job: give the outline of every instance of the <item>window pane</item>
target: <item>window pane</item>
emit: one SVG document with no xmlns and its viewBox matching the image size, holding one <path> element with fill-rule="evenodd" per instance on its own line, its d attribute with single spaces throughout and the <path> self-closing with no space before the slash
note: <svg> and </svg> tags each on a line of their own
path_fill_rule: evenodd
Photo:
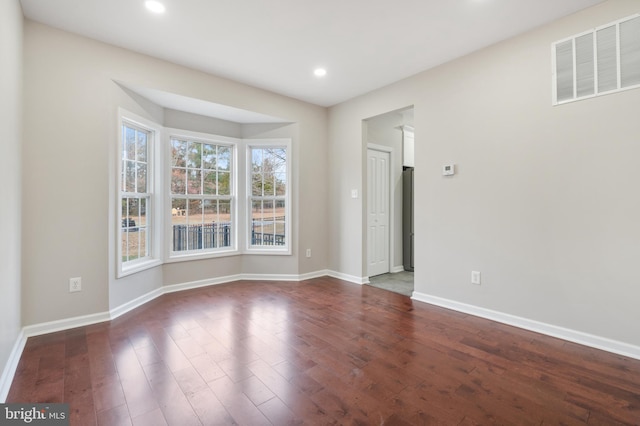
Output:
<svg viewBox="0 0 640 426">
<path fill-rule="evenodd" d="M 274 172 L 282 173 L 286 172 L 286 150 L 282 148 L 275 148 L 269 150 L 269 160 L 271 167 Z"/>
<path fill-rule="evenodd" d="M 226 146 L 218 146 L 218 163 L 217 165 L 219 170 L 230 171 L 231 165 L 231 148 Z"/>
<path fill-rule="evenodd" d="M 137 232 L 137 225 L 141 219 L 139 219 L 140 213 L 140 200 L 135 198 L 129 198 L 129 210 L 128 215 L 130 219 L 128 225 L 129 231 L 136 230 Z"/>
<path fill-rule="evenodd" d="M 220 200 L 219 203 L 219 208 L 218 212 L 219 216 L 219 221 L 221 222 L 230 223 L 231 221 L 231 201 L 227 200 Z"/>
<path fill-rule="evenodd" d="M 275 182 L 274 175 L 272 170 L 266 171 L 266 169 L 263 178 L 264 178 L 263 185 L 264 196 L 271 196 L 275 195 Z M 266 166 L 265 169 L 267 168 Z"/>
<path fill-rule="evenodd" d="M 286 195 L 286 174 L 284 173 L 277 173 L 275 176 L 275 191 L 276 191 L 275 195 L 278 196 L 282 196 Z"/>
<path fill-rule="evenodd" d="M 219 221 L 218 212 L 218 200 L 203 200 L 202 207 L 203 205 L 204 223 L 211 223 Z"/>
<path fill-rule="evenodd" d="M 263 194 L 262 175 L 260 174 L 255 173 L 253 174 L 252 175 L 252 196 L 262 196 Z"/>
<path fill-rule="evenodd" d="M 172 247 L 173 251 L 182 251 L 187 250 L 187 230 L 188 228 L 186 222 L 186 199 L 172 199 L 172 225 L 173 245 Z"/>
<path fill-rule="evenodd" d="M 135 187 L 136 182 L 135 177 L 135 162 L 131 161 L 126 161 L 125 170 L 125 189 L 124 187 L 125 192 L 135 192 L 136 188 Z"/>
<path fill-rule="evenodd" d="M 192 142 L 188 142 L 188 149 L 187 168 L 201 168 L 202 147 L 202 143 Z"/>
<path fill-rule="evenodd" d="M 186 194 L 186 170 L 184 169 L 173 168 L 171 178 L 171 194 Z"/>
<path fill-rule="evenodd" d="M 138 253 L 137 251 L 138 258 L 143 258 L 148 256 L 147 247 L 148 249 L 148 234 L 146 230 L 146 228 L 139 228 L 138 235 Z"/>
<path fill-rule="evenodd" d="M 274 212 L 274 201 L 272 200 L 265 200 L 263 203 L 263 214 L 264 218 L 272 221 L 275 215 Z"/>
<path fill-rule="evenodd" d="M 188 230 L 187 240 L 188 242 L 188 249 L 193 250 L 202 249 L 202 226 L 203 222 L 202 209 L 202 200 L 188 200 L 187 218 Z"/>
<path fill-rule="evenodd" d="M 252 149 L 251 150 L 252 172 L 257 172 L 255 173 L 261 172 L 262 168 L 262 150 L 260 149 L 254 149 L 256 148 Z"/>
<path fill-rule="evenodd" d="M 202 168 L 207 169 L 214 170 L 216 167 L 216 146 L 209 144 L 202 144 Z"/>
<path fill-rule="evenodd" d="M 286 241 L 286 237 L 285 233 L 286 227 L 285 225 L 286 221 L 282 220 L 280 221 L 276 221 L 275 224 L 275 228 L 274 245 L 278 245 L 281 246 L 285 245 Z"/>
<path fill-rule="evenodd" d="M 127 233 L 128 235 L 128 245 L 127 249 L 128 255 L 128 259 L 129 261 L 137 259 L 139 256 L 138 252 L 139 242 L 139 236 L 138 231 L 133 229 L 129 229 Z"/>
<path fill-rule="evenodd" d="M 275 203 L 274 217 L 275 225 L 274 230 L 275 234 L 274 241 L 274 245 L 278 245 L 282 246 L 286 244 L 286 210 L 285 208 L 286 204 L 285 200 L 276 200 Z"/>
<path fill-rule="evenodd" d="M 262 205 L 262 201 L 257 201 L 253 200 L 252 203 L 251 220 L 252 218 L 251 231 L 251 245 L 262 245 L 262 220 L 263 216 Z"/>
<path fill-rule="evenodd" d="M 187 184 L 188 194 L 202 194 L 201 187 L 201 170 L 188 170 L 187 177 Z"/>
<path fill-rule="evenodd" d="M 148 204 L 149 202 L 147 198 L 142 198 L 138 201 L 140 202 L 139 216 L 139 220 L 137 224 L 138 227 L 142 226 L 145 227 L 147 226 L 147 210 Z"/>
<path fill-rule="evenodd" d="M 216 236 L 218 217 L 217 211 L 218 211 L 216 200 L 204 200 L 203 205 L 204 222 L 202 229 L 202 234 L 203 248 L 205 249 L 218 247 Z"/>
<path fill-rule="evenodd" d="M 216 191 L 217 187 L 216 180 L 217 173 L 214 171 L 207 171 L 203 173 L 203 193 L 207 195 L 216 195 Z"/>
<path fill-rule="evenodd" d="M 147 192 L 147 163 L 136 163 L 136 169 L 137 183 L 136 192 L 143 193 Z"/>
<path fill-rule="evenodd" d="M 187 142 L 173 139 L 171 141 L 172 165 L 172 167 L 186 167 Z"/>
<path fill-rule="evenodd" d="M 274 223 L 271 221 L 264 221 L 262 225 L 262 245 L 270 245 L 268 246 L 274 245 L 275 236 L 274 227 Z"/>
<path fill-rule="evenodd" d="M 231 193 L 230 180 L 230 173 L 228 172 L 218 172 L 218 194 L 221 195 L 230 195 Z"/>
<path fill-rule="evenodd" d="M 121 168 L 120 185 L 120 189 L 121 191 L 126 192 L 126 184 L 127 178 L 126 180 L 127 173 L 126 167 L 127 162 L 124 159 L 121 163 Z"/>
<path fill-rule="evenodd" d="M 135 129 L 130 128 L 125 126 L 124 156 L 123 158 L 131 160 L 135 160 L 136 156 L 136 139 L 135 137 L 136 133 Z"/>
<path fill-rule="evenodd" d="M 121 245 L 122 261 L 128 261 L 128 231 L 127 227 L 128 221 L 128 198 L 121 198 L 121 215 L 122 219 L 121 228 Z"/>
<path fill-rule="evenodd" d="M 136 157 L 136 161 L 147 162 L 147 142 L 148 134 L 145 132 L 137 131 L 137 138 Z"/>
</svg>

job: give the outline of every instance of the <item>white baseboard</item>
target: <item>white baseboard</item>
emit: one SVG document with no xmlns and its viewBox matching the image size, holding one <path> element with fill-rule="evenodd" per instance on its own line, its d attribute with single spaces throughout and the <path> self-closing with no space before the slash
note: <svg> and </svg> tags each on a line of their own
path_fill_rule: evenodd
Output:
<svg viewBox="0 0 640 426">
<path fill-rule="evenodd" d="M 110 321 L 134 309 L 139 307 L 164 294 L 163 288 L 158 288 L 137 298 L 123 304 L 115 308 L 110 310 Z"/>
<path fill-rule="evenodd" d="M 390 272 L 392 273 L 396 273 L 403 272 L 404 270 L 404 266 L 400 265 L 402 266 L 395 266 L 391 268 Z"/>
<path fill-rule="evenodd" d="M 59 320 L 42 323 L 23 327 L 23 331 L 26 337 L 31 337 L 75 328 L 94 324 L 111 320 L 111 316 L 109 312 L 103 312 L 101 313 L 93 314 L 75 317 Z"/>
<path fill-rule="evenodd" d="M 520 328 L 565 340 L 631 358 L 640 360 L 640 347 L 626 343 L 566 328 L 508 314 L 455 301 L 414 291 L 412 295 L 412 299 L 423 302 L 495 321 Z"/>
<path fill-rule="evenodd" d="M 319 270 L 321 271 L 317 271 L 309 273 L 299 275 L 299 281 L 303 281 L 330 275 L 330 271 L 328 270 Z"/>
<path fill-rule="evenodd" d="M 259 274 L 244 274 L 240 275 L 240 280 L 245 280 L 254 281 L 258 280 L 263 281 L 300 281 L 300 275 L 292 274 L 271 274 L 267 275 Z"/>
<path fill-rule="evenodd" d="M 170 285 L 165 286 L 161 288 L 162 294 L 166 294 L 176 292 L 193 289 L 215 285 L 223 284 L 238 281 L 244 279 L 242 275 L 234 275 L 232 276 L 227 276 L 183 283 Z"/>
<path fill-rule="evenodd" d="M 331 277 L 361 285 L 369 283 L 369 281 L 368 277 L 359 277 L 346 274 L 334 271 L 327 271 L 327 275 Z"/>
<path fill-rule="evenodd" d="M 25 346 L 27 338 L 25 335 L 23 330 L 21 330 L 16 339 L 11 352 L 0 377 L 0 403 L 5 403 L 14 377 L 17 369 L 20 358 Z"/>
</svg>

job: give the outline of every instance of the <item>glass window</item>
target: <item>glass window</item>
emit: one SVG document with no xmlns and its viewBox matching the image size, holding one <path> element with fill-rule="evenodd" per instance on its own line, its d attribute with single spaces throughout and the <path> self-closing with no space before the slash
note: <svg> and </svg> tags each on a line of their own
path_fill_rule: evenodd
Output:
<svg viewBox="0 0 640 426">
<path fill-rule="evenodd" d="M 233 186 L 233 146 L 217 143 L 191 140 L 184 138 L 170 137 L 171 163 L 170 197 L 171 201 L 171 253 L 180 255 L 234 249 L 235 231 L 233 208 L 234 203 Z"/>
<path fill-rule="evenodd" d="M 121 168 L 120 181 L 120 254 L 123 268 L 151 257 L 151 222 L 152 179 L 149 174 L 150 168 L 150 149 L 152 134 L 150 130 L 125 122 L 122 126 Z"/>
<path fill-rule="evenodd" d="M 249 163 L 248 177 L 250 184 L 248 201 L 249 231 L 249 249 L 288 250 L 290 222 L 289 211 L 290 198 L 288 164 L 288 146 L 267 146 L 253 145 L 248 147 Z"/>
</svg>

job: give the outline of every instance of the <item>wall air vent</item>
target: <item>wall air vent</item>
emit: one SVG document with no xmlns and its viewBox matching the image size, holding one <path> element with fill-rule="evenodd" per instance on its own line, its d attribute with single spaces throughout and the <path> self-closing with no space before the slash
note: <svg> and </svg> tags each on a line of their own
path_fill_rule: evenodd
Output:
<svg viewBox="0 0 640 426">
<path fill-rule="evenodd" d="M 553 43 L 552 48 L 553 76 L 553 104 L 556 105 L 586 98 L 612 93 L 623 90 L 640 87 L 640 13 L 620 20 Z"/>
</svg>

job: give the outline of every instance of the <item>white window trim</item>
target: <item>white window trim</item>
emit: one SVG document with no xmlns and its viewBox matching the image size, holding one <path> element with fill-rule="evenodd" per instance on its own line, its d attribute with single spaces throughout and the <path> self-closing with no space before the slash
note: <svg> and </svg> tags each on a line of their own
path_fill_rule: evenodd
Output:
<svg viewBox="0 0 640 426">
<path fill-rule="evenodd" d="M 163 218 L 162 211 L 163 204 L 161 195 L 163 190 L 163 185 L 156 170 L 163 162 L 163 156 L 160 147 L 162 128 L 155 123 L 122 108 L 118 108 L 118 142 L 115 147 L 116 151 L 116 211 L 114 215 L 115 219 L 116 277 L 120 278 L 158 266 L 162 264 L 161 249 L 163 244 L 161 231 Z M 151 160 L 147 174 L 151 177 L 146 183 L 151 186 L 151 209 L 152 217 L 148 218 L 149 248 L 149 256 L 143 259 L 131 261 L 125 265 L 122 261 L 121 230 L 122 216 L 121 202 L 122 192 L 121 180 L 122 170 L 122 126 L 127 123 L 149 131 L 150 135 L 148 156 Z"/>
<path fill-rule="evenodd" d="M 238 158 L 242 148 L 242 140 L 235 138 L 171 128 L 164 128 L 163 149 L 166 160 L 163 169 L 163 175 L 165 188 L 163 200 L 164 214 L 168 215 L 171 208 L 171 196 L 170 191 L 171 185 L 170 142 L 172 138 L 183 139 L 199 142 L 226 145 L 232 147 L 232 185 L 231 192 L 232 200 L 233 222 L 235 229 L 232 235 L 232 245 L 228 248 L 186 252 L 172 252 L 172 224 L 170 216 L 166 216 L 164 232 L 166 242 L 164 249 L 165 263 L 171 263 L 237 255 L 241 254 L 238 242 L 243 240 L 238 238 L 242 228 L 239 216 L 238 188 L 242 188 L 239 178 L 241 174 L 238 168 L 239 163 Z"/>
<path fill-rule="evenodd" d="M 245 139 L 245 168 L 244 172 L 245 186 L 244 202 L 245 222 L 244 230 L 245 232 L 243 253 L 247 254 L 266 255 L 291 255 L 293 237 L 291 233 L 292 227 L 292 202 L 293 186 L 291 169 L 292 167 L 292 144 L 290 138 L 279 138 L 275 139 Z M 287 181 L 285 202 L 286 202 L 285 210 L 287 219 L 285 223 L 285 246 L 253 247 L 251 245 L 249 228 L 251 228 L 251 180 L 249 176 L 251 169 L 251 161 L 250 150 L 252 147 L 265 148 L 270 148 L 285 147 L 287 152 L 286 165 L 287 163 L 286 171 Z"/>
<path fill-rule="evenodd" d="M 620 87 L 621 82 L 620 55 L 620 24 L 633 19 L 640 17 L 640 14 L 635 14 L 588 30 L 554 42 L 551 45 L 552 71 L 552 105 L 556 106 L 621 92 L 634 89 L 640 88 L 640 84 L 622 87 Z M 597 31 L 616 25 L 616 40 L 617 77 L 618 88 L 601 92 L 598 92 L 598 77 L 597 38 Z M 594 78 L 594 86 L 595 90 L 593 94 L 577 97 L 577 84 L 575 47 L 576 39 L 587 34 L 593 34 L 594 46 L 594 69 L 595 73 Z M 556 73 L 557 69 L 556 52 L 556 46 L 567 41 L 572 41 L 573 45 L 573 57 L 574 65 L 573 80 L 574 98 L 558 101 L 557 96 L 557 82 Z"/>
</svg>

